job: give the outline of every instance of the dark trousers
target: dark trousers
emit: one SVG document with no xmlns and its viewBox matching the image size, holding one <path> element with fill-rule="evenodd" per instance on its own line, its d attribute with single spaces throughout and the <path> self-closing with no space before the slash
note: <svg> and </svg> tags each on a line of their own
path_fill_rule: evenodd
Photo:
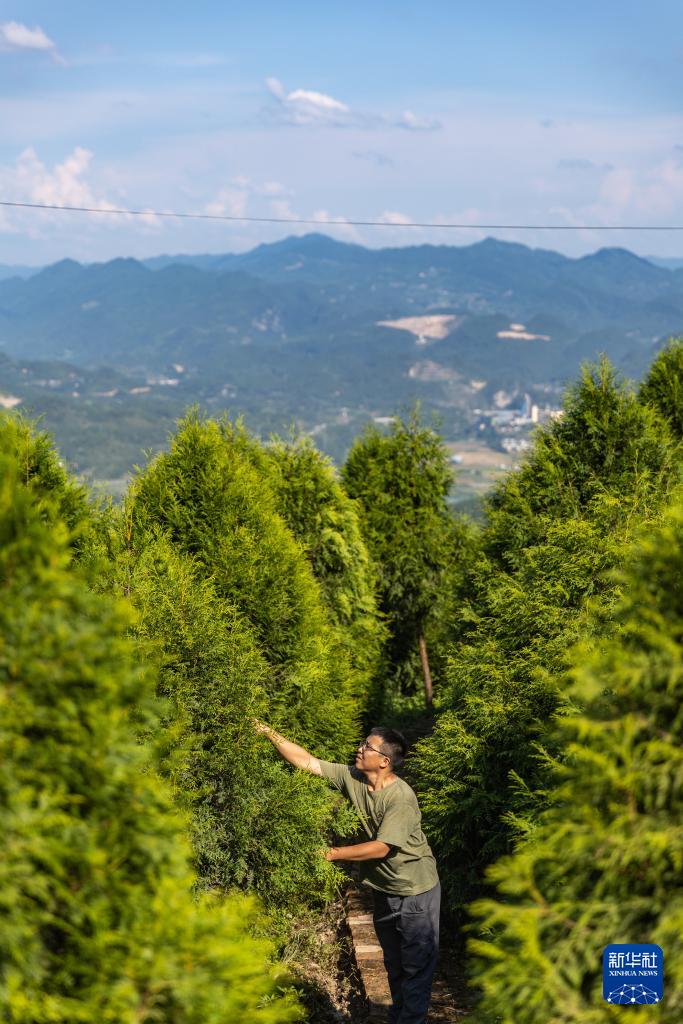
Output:
<svg viewBox="0 0 683 1024">
<path fill-rule="evenodd" d="M 440 883 L 432 889 L 416 896 L 398 896 L 374 890 L 374 925 L 382 950 L 392 998 L 392 1007 L 389 1013 L 389 1024 L 422 1024 L 426 1022 L 431 995 L 432 981 L 438 958 L 440 896 Z"/>
</svg>

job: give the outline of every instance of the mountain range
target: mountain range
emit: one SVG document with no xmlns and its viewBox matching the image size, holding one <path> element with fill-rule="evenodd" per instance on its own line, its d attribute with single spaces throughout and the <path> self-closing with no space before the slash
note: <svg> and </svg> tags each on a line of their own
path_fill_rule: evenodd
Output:
<svg viewBox="0 0 683 1024">
<path fill-rule="evenodd" d="M 617 247 L 579 258 L 490 239 L 465 247 L 423 245 L 371 250 L 313 233 L 262 246 L 243 254 L 161 256 L 146 260 L 120 259 L 85 266 L 68 259 L 44 268 L 0 268 L 0 403 L 22 404 L 42 414 L 79 468 L 109 477 L 124 474 L 143 448 L 164 443 L 160 435 L 188 403 L 242 415 L 259 432 L 287 429 L 289 423 L 314 432 L 319 443 L 339 459 L 356 430 L 372 416 L 383 417 L 420 399 L 427 410 L 438 411 L 447 437 L 463 436 L 472 425 L 476 409 L 504 394 L 529 393 L 537 402 L 559 394 L 583 361 L 604 352 L 628 375 L 640 376 L 664 338 L 683 332 L 683 267 L 656 264 Z M 83 443 L 83 432 L 97 437 L 104 422 L 111 446 Z"/>
</svg>

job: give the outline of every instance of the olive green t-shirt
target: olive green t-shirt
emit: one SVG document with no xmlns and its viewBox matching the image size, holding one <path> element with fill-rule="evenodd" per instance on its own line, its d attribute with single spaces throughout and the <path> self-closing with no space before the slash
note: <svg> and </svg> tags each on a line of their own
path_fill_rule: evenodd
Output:
<svg viewBox="0 0 683 1024">
<path fill-rule="evenodd" d="M 421 828 L 421 815 L 415 794 L 409 785 L 400 778 L 377 792 L 371 790 L 363 773 L 349 766 L 320 760 L 322 775 L 348 798 L 357 811 L 369 838 L 384 842 L 392 848 L 385 858 L 359 862 L 361 882 L 371 888 L 396 895 L 416 896 L 433 888 L 439 881 L 434 857 Z"/>
</svg>

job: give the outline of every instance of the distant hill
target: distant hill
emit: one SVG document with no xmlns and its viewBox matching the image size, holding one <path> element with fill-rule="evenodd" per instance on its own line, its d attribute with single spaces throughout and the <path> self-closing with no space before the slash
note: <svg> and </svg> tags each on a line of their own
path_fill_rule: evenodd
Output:
<svg viewBox="0 0 683 1024">
<path fill-rule="evenodd" d="M 646 259 L 655 265 L 666 269 L 673 270 L 683 268 L 683 258 L 665 258 L 648 256 Z"/>
<path fill-rule="evenodd" d="M 385 416 L 417 399 L 438 413 L 451 437 L 464 430 L 479 408 L 500 392 L 557 396 L 582 362 L 604 351 L 630 376 L 642 373 L 661 338 L 683 332 L 683 269 L 662 267 L 615 247 L 579 259 L 491 239 L 463 247 L 425 245 L 374 250 L 312 234 L 262 246 L 243 254 L 159 257 L 149 260 L 120 259 L 84 266 L 68 259 L 33 273 L 0 280 L 0 350 L 7 357 L 0 367 L 0 394 L 10 388 L 39 412 L 48 396 L 64 430 L 77 404 L 82 428 L 87 401 L 90 419 L 132 416 L 129 441 L 142 447 L 151 436 L 152 410 L 165 421 L 195 400 L 210 409 L 243 412 L 257 430 L 283 429 L 291 421 L 314 431 L 321 444 L 338 456 L 359 424 L 372 415 Z M 51 387 L 42 380 L 70 380 L 68 373 L 82 373 L 86 382 L 81 388 Z M 70 370 L 45 376 L 24 364 L 68 364 Z M 102 373 L 117 381 L 116 390 L 98 382 Z M 123 446 L 114 473 L 126 462 Z M 107 468 L 99 453 L 98 472 Z"/>
<path fill-rule="evenodd" d="M 13 278 L 27 278 L 39 272 L 43 268 L 24 265 L 8 265 L 0 264 L 0 281 Z"/>
<path fill-rule="evenodd" d="M 11 354 L 23 353 L 34 358 L 66 358 L 89 365 L 102 361 L 158 368 L 175 359 L 213 370 L 229 349 L 246 345 L 292 345 L 303 340 L 317 349 L 339 352 L 361 332 L 369 342 L 378 321 L 437 310 L 467 316 L 470 322 L 497 314 L 518 321 L 550 319 L 561 328 L 562 348 L 553 345 L 558 376 L 570 370 L 562 356 L 567 345 L 591 350 L 593 334 L 618 358 L 683 325 L 683 270 L 666 270 L 621 249 L 605 249 L 579 259 L 489 239 L 468 247 L 425 246 L 372 250 L 314 234 L 260 246 L 245 254 L 194 258 L 198 265 L 182 262 L 186 257 L 163 257 L 144 263 L 128 258 L 84 267 L 67 259 L 23 280 L 0 281 L 0 348 Z M 499 348 L 493 339 L 475 367 L 499 367 Z M 523 356 L 521 372 L 530 372 Z"/>
</svg>

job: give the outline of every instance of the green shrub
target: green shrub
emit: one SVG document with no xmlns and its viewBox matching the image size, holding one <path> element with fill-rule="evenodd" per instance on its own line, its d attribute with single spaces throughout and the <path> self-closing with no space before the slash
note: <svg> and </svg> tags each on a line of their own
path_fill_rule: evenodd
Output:
<svg viewBox="0 0 683 1024">
<path fill-rule="evenodd" d="M 639 400 L 654 407 L 667 421 L 674 436 L 679 439 L 683 439 L 683 338 L 671 340 L 662 350 L 653 362 L 639 392 Z"/>
<path fill-rule="evenodd" d="M 452 653 L 447 681 L 434 734 L 419 744 L 416 766 L 425 821 L 442 869 L 450 908 L 459 908 L 481 890 L 485 866 L 509 850 L 515 837 L 528 831 L 545 799 L 547 760 L 542 748 L 549 743 L 551 757 L 557 750 L 546 734 L 563 698 L 556 682 L 568 649 L 581 633 L 583 608 L 588 597 L 598 597 L 608 607 L 617 593 L 605 573 L 623 558 L 624 546 L 642 522 L 655 519 L 679 477 L 678 451 L 664 422 L 650 409 L 642 406 L 606 363 L 584 371 L 580 384 L 569 393 L 563 418 L 538 434 L 529 461 L 502 484 L 490 502 L 488 523 L 483 535 L 483 554 L 473 573 L 471 603 L 462 613 L 468 628 Z"/>
<path fill-rule="evenodd" d="M 27 488 L 46 519 L 57 516 L 69 527 L 71 544 L 79 548 L 92 523 L 95 510 L 85 486 L 76 482 L 65 468 L 55 449 L 50 435 L 36 429 L 29 419 L 14 413 L 0 413 L 0 452 L 15 462 L 22 486 Z"/>
<path fill-rule="evenodd" d="M 370 560 L 361 532 L 357 506 L 346 494 L 338 480 L 330 460 L 319 452 L 308 439 L 300 438 L 290 442 L 277 439 L 266 448 L 259 446 L 258 464 L 273 488 L 279 513 L 303 548 L 320 588 L 323 600 L 347 654 L 352 673 L 350 685 L 361 709 L 367 711 L 378 706 L 383 668 L 381 656 L 387 632 L 380 618 L 376 602 L 377 570 Z"/>
<path fill-rule="evenodd" d="M 229 1024 L 235 1021 L 274 1024 L 298 1018 L 291 1001 L 280 997 L 269 944 L 249 937 L 255 907 L 241 898 L 193 901 L 184 832 L 165 785 L 157 778 L 149 749 L 136 737 L 132 723 L 154 729 L 153 677 L 139 666 L 138 655 L 126 634 L 133 622 L 128 604 L 94 594 L 71 565 L 70 534 L 58 515 L 63 478 L 57 480 L 55 505 L 37 491 L 5 432 L 0 441 L 0 759 L 0 1016 L 10 1024 Z"/>
<path fill-rule="evenodd" d="M 437 433 L 421 424 L 415 412 L 405 423 L 398 418 L 386 434 L 371 425 L 351 448 L 341 475 L 346 491 L 358 503 L 363 534 L 371 556 L 379 568 L 379 605 L 389 627 L 389 639 L 386 650 L 389 676 L 399 693 L 414 694 L 423 675 L 419 654 L 419 646 L 434 618 L 450 556 L 455 549 L 454 536 L 457 528 L 447 509 L 446 500 L 452 478 L 442 441 Z"/>
<path fill-rule="evenodd" d="M 192 838 L 202 886 L 255 888 L 271 906 L 316 901 L 333 893 L 339 875 L 319 854 L 331 827 L 345 828 L 334 812 L 335 805 L 321 781 L 286 767 L 252 727 L 252 717 L 268 714 L 270 669 L 245 618 L 217 594 L 214 586 L 191 557 L 180 552 L 164 537 L 146 537 L 139 553 L 130 553 L 119 571 L 140 614 L 135 632 L 149 658 L 155 650 L 160 663 L 159 692 L 167 701 L 160 738 L 164 771 L 170 778 L 178 800 L 192 812 Z"/>
<path fill-rule="evenodd" d="M 335 891 L 339 873 L 318 854 L 333 831 L 343 835 L 353 824 L 321 781 L 290 769 L 253 729 L 252 717 L 264 717 L 322 756 L 346 758 L 357 735 L 351 661 L 337 625 L 331 622 L 303 551 L 275 509 L 277 502 L 265 474 L 245 450 L 249 439 L 228 424 L 203 421 L 193 413 L 182 423 L 168 453 L 158 457 L 134 482 L 121 515 L 118 540 L 112 548 L 117 588 L 131 598 L 141 614 L 135 631 L 145 656 L 160 659 L 159 692 L 167 702 L 160 739 L 164 770 L 172 779 L 178 801 L 191 812 L 193 842 L 202 886 L 255 888 L 272 907 L 318 902 Z"/>
<path fill-rule="evenodd" d="M 643 501 L 669 487 L 672 462 L 676 457 L 672 449 L 672 436 L 656 410 L 644 409 L 629 386 L 621 379 L 605 358 L 599 364 L 583 366 L 579 382 L 567 391 L 562 418 L 537 433 L 531 455 L 519 471 L 510 475 L 493 494 L 488 504 L 486 547 L 490 556 L 502 568 L 515 569 L 519 558 L 530 545 L 543 540 L 545 519 L 580 517 L 589 512 L 593 503 L 608 496 L 627 500 L 637 493 Z"/>
<path fill-rule="evenodd" d="M 599 608 L 583 642 L 572 651 L 570 693 L 583 710 L 561 723 L 567 762 L 555 766 L 551 803 L 529 839 L 491 869 L 489 878 L 498 886 L 499 898 L 480 901 L 473 909 L 486 937 L 471 944 L 477 954 L 476 977 L 484 992 L 481 1019 L 528 1024 L 587 1024 L 632 1020 L 633 1009 L 604 1004 L 601 992 L 601 953 L 610 943 L 655 942 L 664 949 L 666 969 L 664 1001 L 646 1017 L 667 1024 L 677 1024 L 683 1014 L 683 606 L 683 493 L 678 499 L 660 527 L 642 536 L 625 556 L 618 586 L 624 593 L 608 619 Z"/>
<path fill-rule="evenodd" d="M 264 478 L 230 440 L 230 429 L 192 414 L 181 423 L 168 452 L 157 457 L 134 482 L 128 499 L 133 535 L 142 544 L 151 530 L 160 529 L 179 550 L 191 556 L 207 578 L 211 579 L 217 595 L 229 604 L 247 622 L 269 668 L 270 717 L 323 755 L 346 756 L 356 738 L 355 704 L 349 692 L 349 662 L 328 620 L 318 588 L 302 550 L 276 511 L 276 499 Z"/>
</svg>

